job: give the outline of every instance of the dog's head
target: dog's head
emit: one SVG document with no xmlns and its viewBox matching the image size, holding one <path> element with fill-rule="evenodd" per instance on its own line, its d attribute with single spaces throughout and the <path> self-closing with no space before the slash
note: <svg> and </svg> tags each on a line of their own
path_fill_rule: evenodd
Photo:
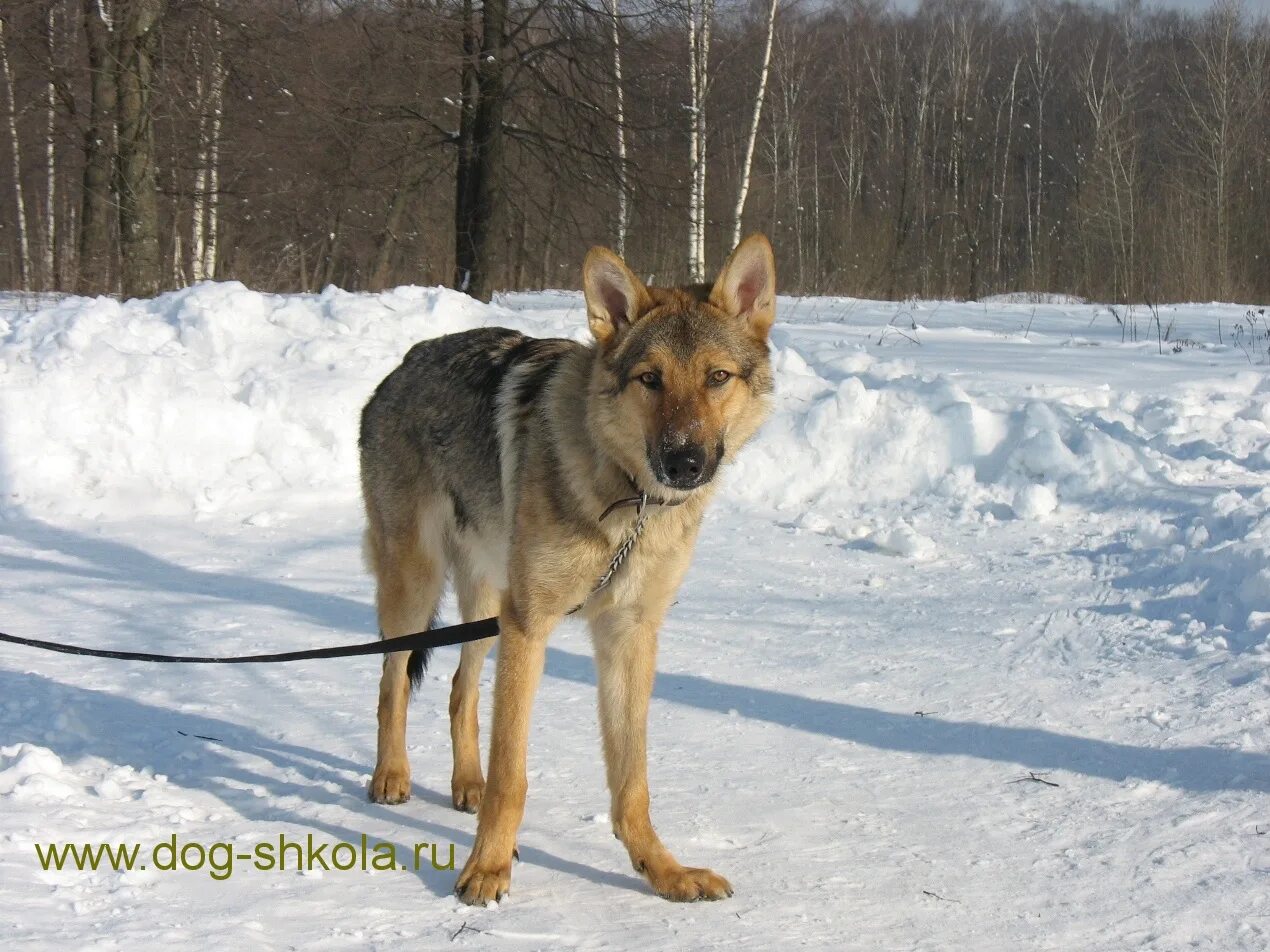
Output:
<svg viewBox="0 0 1270 952">
<path fill-rule="evenodd" d="M 714 284 L 673 288 L 645 287 L 617 255 L 605 248 L 592 248 L 584 263 L 584 289 L 590 330 L 597 343 L 597 372 L 593 382 L 597 404 L 591 421 L 603 443 L 643 485 L 654 481 L 673 491 L 688 492 L 710 482 L 721 465 L 754 434 L 767 413 L 772 384 L 767 340 L 775 315 L 775 264 L 767 238 L 757 233 L 744 240 L 732 253 Z"/>
</svg>

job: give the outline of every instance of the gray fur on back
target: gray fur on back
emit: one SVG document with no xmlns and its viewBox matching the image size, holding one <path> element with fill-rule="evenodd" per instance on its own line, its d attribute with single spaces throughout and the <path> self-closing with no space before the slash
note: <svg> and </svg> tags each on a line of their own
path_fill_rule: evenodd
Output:
<svg viewBox="0 0 1270 952">
<path fill-rule="evenodd" d="M 364 492 L 369 506 L 377 499 L 389 504 L 377 507 L 383 515 L 417 512 L 409 497 L 424 488 L 451 504 L 456 529 L 500 535 L 505 520 L 498 422 L 500 399 L 527 408 L 534 404 L 566 355 L 586 352 L 586 345 L 563 339 L 535 339 L 506 328 L 484 328 L 437 337 L 414 345 L 397 368 L 384 379 L 362 411 L 359 441 Z M 405 527 L 384 526 L 390 533 Z"/>
</svg>

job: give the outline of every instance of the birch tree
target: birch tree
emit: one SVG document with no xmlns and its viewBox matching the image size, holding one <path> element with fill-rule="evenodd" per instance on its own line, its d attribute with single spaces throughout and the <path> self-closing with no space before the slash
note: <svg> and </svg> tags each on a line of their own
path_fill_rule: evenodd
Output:
<svg viewBox="0 0 1270 952">
<path fill-rule="evenodd" d="M 608 0 L 612 24 L 613 64 L 613 81 L 615 97 L 618 177 L 618 206 L 615 243 L 616 254 L 625 257 L 625 243 L 629 220 L 629 205 L 625 109 L 622 71 L 619 0 Z"/>
<path fill-rule="evenodd" d="M 776 18 L 779 0 L 770 0 L 767 17 L 765 39 L 758 83 L 756 90 L 740 175 L 737 198 L 733 213 L 732 247 L 738 245 L 741 239 L 743 212 L 750 187 L 753 159 L 767 86 L 772 52 Z"/>
<path fill-rule="evenodd" d="M 714 0 L 689 0 L 688 20 L 690 102 L 689 166 L 690 170 L 689 231 L 688 265 L 689 281 L 704 282 L 706 273 L 705 250 L 706 212 L 705 204 L 707 124 L 706 115 L 706 98 L 709 70 L 709 55 L 714 7 Z"/>
<path fill-rule="evenodd" d="M 994 244 L 993 255 L 993 274 L 999 278 L 1004 272 L 1003 252 L 1006 233 L 1006 216 L 1009 191 L 1012 151 L 1019 72 L 1023 62 L 1022 57 L 1017 55 L 1011 68 L 1008 92 L 999 99 L 994 130 L 994 144 L 1001 143 L 1000 151 L 994 148 L 994 158 L 999 174 L 994 173 L 991 186 L 994 197 L 996 216 L 992 231 Z M 1001 129 L 1004 124 L 1004 135 L 1002 139 Z"/>
<path fill-rule="evenodd" d="M 1057 65 L 1055 55 L 1055 37 L 1064 15 L 1052 12 L 1038 3 L 1029 12 L 1032 44 L 1031 55 L 1027 65 L 1035 106 L 1035 196 L 1027 202 L 1028 225 L 1029 264 L 1033 285 L 1038 281 L 1038 266 L 1042 251 L 1041 245 L 1044 216 L 1044 199 L 1046 188 L 1046 104 L 1056 82 Z M 1028 183 L 1029 197 L 1032 183 Z"/>
<path fill-rule="evenodd" d="M 22 290 L 27 291 L 32 289 L 32 263 L 26 207 L 22 183 L 21 143 L 18 131 L 16 98 L 14 88 L 15 80 L 8 53 L 4 17 L 0 15 L 0 78 L 4 79 L 7 102 L 7 124 L 11 147 L 15 207 L 19 245 L 19 271 Z"/>
<path fill-rule="evenodd" d="M 1253 141 L 1267 86 L 1265 48 L 1244 39 L 1241 9 L 1236 3 L 1225 0 L 1208 11 L 1199 33 L 1188 41 L 1196 67 L 1184 72 L 1175 58 L 1173 66 L 1180 101 L 1177 120 L 1180 145 L 1197 172 L 1209 217 L 1211 260 L 1206 269 L 1216 271 L 1218 294 L 1227 295 L 1230 288 L 1234 186 L 1249 143 Z"/>
<path fill-rule="evenodd" d="M 222 34 L 219 16 L 220 0 L 210 0 L 211 14 L 204 36 L 202 55 L 196 55 L 196 71 L 195 84 L 198 114 L 198 150 L 191 220 L 192 277 L 196 282 L 215 278 L 218 252 L 221 129 L 224 109 L 224 88 L 227 77 L 222 50 Z"/>
<path fill-rule="evenodd" d="M 45 190 L 43 252 L 42 256 L 44 287 L 50 291 L 58 287 L 57 173 L 56 125 L 57 115 L 57 14 L 60 3 L 54 2 L 49 5 L 45 21 L 45 36 L 47 60 L 47 74 L 45 110 Z"/>
<path fill-rule="evenodd" d="M 1087 273 L 1094 270 L 1089 262 L 1096 256 L 1102 269 L 1104 254 L 1113 262 L 1110 290 L 1118 300 L 1130 301 L 1142 294 L 1138 263 L 1138 230 L 1140 214 L 1139 153 L 1140 136 L 1133 122 L 1140 82 L 1135 62 L 1137 51 L 1126 34 L 1118 44 L 1114 37 L 1104 44 L 1095 39 L 1078 61 L 1078 78 L 1092 128 L 1090 147 L 1083 165 L 1079 208 L 1085 217 Z"/>
</svg>

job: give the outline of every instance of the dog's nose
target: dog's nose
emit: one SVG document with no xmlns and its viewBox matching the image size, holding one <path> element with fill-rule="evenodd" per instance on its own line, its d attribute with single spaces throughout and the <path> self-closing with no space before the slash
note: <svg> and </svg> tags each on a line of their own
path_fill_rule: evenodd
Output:
<svg viewBox="0 0 1270 952">
<path fill-rule="evenodd" d="M 662 467 L 667 485 L 677 489 L 691 489 L 701 484 L 705 479 L 706 457 L 704 446 L 689 446 L 684 448 L 664 453 L 662 459 Z"/>
</svg>

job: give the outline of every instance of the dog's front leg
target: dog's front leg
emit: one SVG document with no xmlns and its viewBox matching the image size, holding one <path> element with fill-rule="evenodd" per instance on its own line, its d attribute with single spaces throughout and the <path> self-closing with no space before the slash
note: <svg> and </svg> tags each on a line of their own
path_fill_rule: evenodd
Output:
<svg viewBox="0 0 1270 952">
<path fill-rule="evenodd" d="M 473 849 L 456 885 L 456 892 L 464 902 L 478 906 L 500 898 L 509 891 L 516 834 L 523 816 L 527 788 L 526 755 L 532 704 L 544 666 L 546 641 L 556 619 L 548 623 L 541 619 L 525 622 L 512 607 L 508 596 L 501 611 L 488 775 L 479 811 L 477 833 Z"/>
<path fill-rule="evenodd" d="M 674 902 L 724 898 L 733 894 L 728 880 L 708 869 L 683 867 L 663 845 L 651 824 L 647 769 L 647 718 L 655 671 L 657 630 L 661 619 L 638 618 L 628 611 L 612 609 L 592 619 L 599 684 L 599 708 L 611 801 L 611 818 L 615 835 L 626 845 L 634 869 L 646 877 L 657 894 Z"/>
</svg>

